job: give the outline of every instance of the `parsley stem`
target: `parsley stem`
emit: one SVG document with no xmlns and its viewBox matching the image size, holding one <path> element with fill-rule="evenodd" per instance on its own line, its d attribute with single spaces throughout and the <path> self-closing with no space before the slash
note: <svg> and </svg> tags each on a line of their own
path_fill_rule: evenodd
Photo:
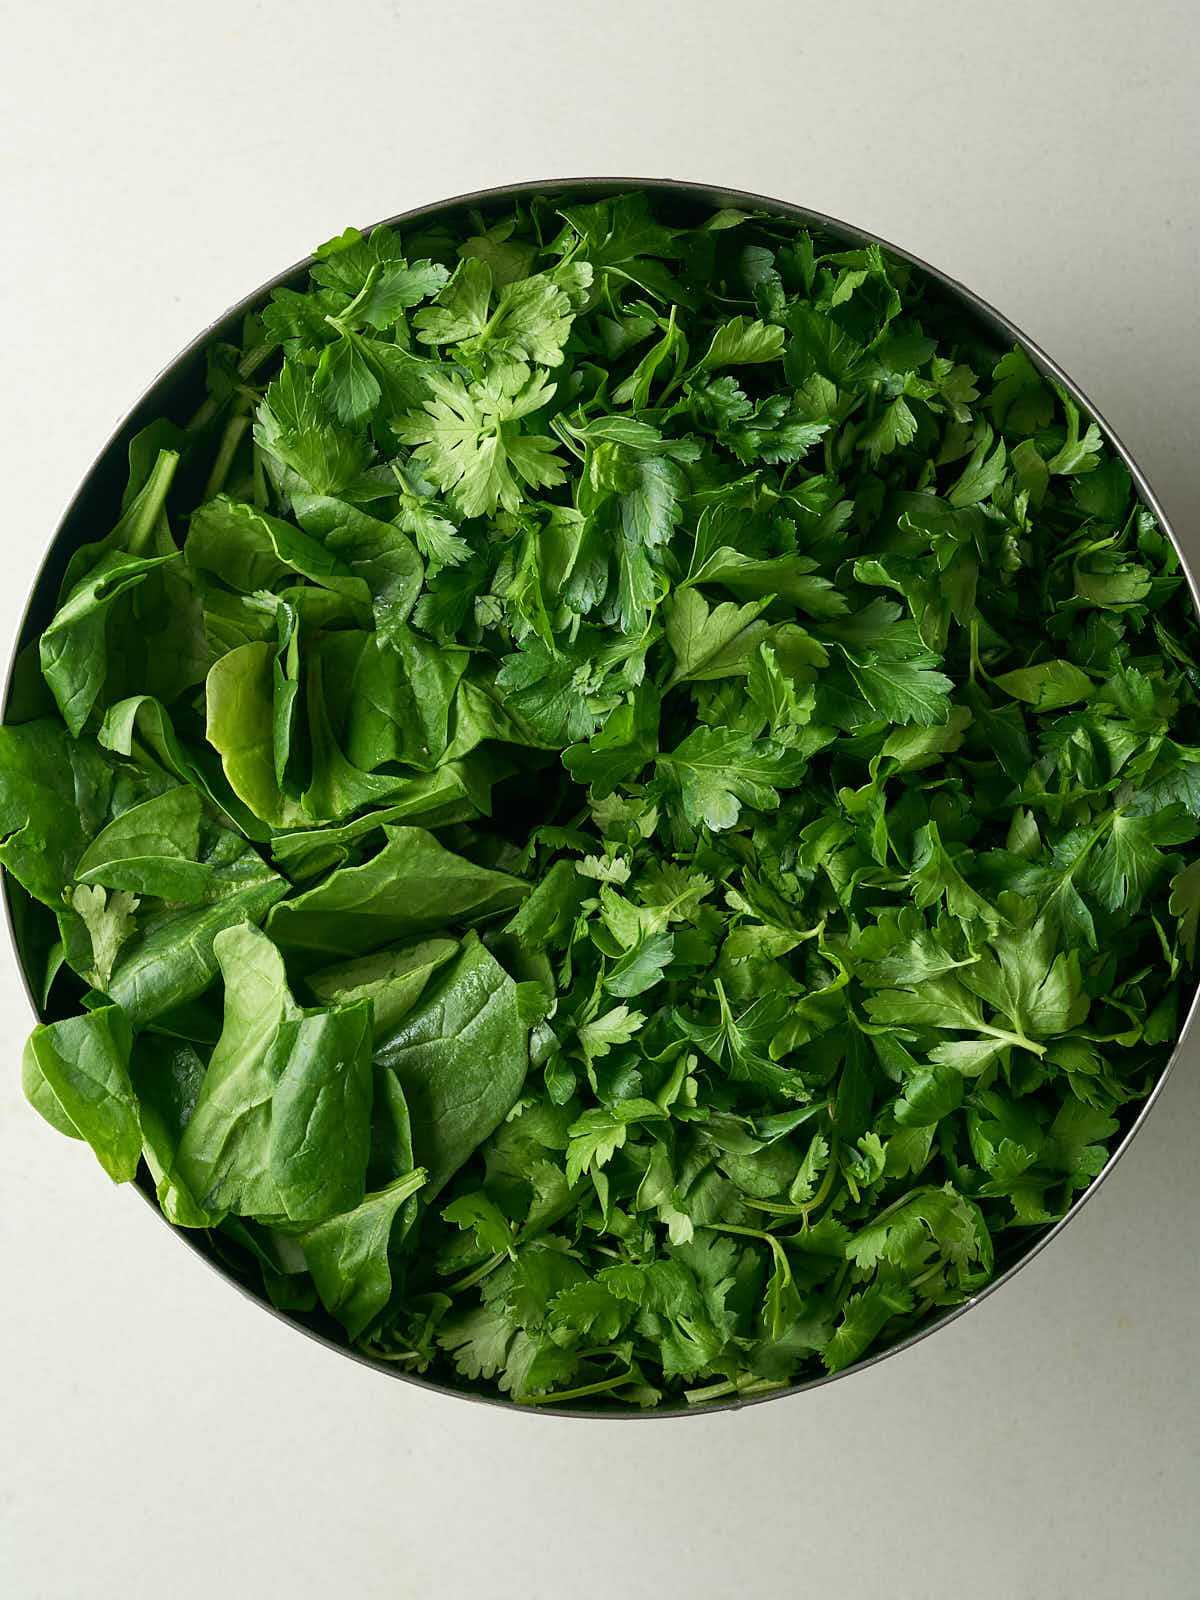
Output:
<svg viewBox="0 0 1200 1600">
<path fill-rule="evenodd" d="M 264 342 L 252 347 L 238 363 L 237 370 L 239 377 L 248 380 L 278 346 L 273 342 Z M 229 398 L 228 394 L 219 400 L 210 394 L 184 427 L 187 432 L 197 431 L 206 425 Z"/>
<path fill-rule="evenodd" d="M 545 1394 L 520 1397 L 519 1403 L 529 1405 L 550 1404 L 599 1394 L 621 1386 L 635 1377 L 634 1369 L 631 1365 L 624 1371 L 610 1378 L 567 1390 L 550 1392 Z"/>
<path fill-rule="evenodd" d="M 771 1242 L 773 1237 L 769 1232 L 762 1230 L 749 1228 L 744 1226 L 722 1223 L 712 1223 L 701 1225 L 709 1231 L 715 1231 L 757 1239 L 766 1242 Z"/>
<path fill-rule="evenodd" d="M 273 341 L 265 341 L 251 348 L 238 364 L 238 375 L 245 379 L 251 377 L 258 368 L 269 357 L 276 346 Z"/>
<path fill-rule="evenodd" d="M 1001 1029 L 986 1024 L 978 1024 L 979 1031 L 989 1036 L 1029 1051 L 1040 1057 L 1045 1055 L 1046 1046 L 1030 1040 L 1020 1033 L 1016 1033 Z"/>
<path fill-rule="evenodd" d="M 812 1215 L 823 1206 L 831 1191 L 838 1171 L 837 1154 L 838 1140 L 834 1134 L 825 1171 L 820 1186 L 809 1203 L 801 1208 L 802 1224 L 802 1232 L 809 1232 Z"/>
<path fill-rule="evenodd" d="M 265 510 L 269 503 L 268 487 L 262 453 L 256 442 L 252 446 L 252 483 L 253 503 L 259 510 Z"/>
<path fill-rule="evenodd" d="M 452 1295 L 474 1286 L 483 1280 L 503 1262 L 508 1259 L 508 1252 L 498 1252 L 487 1261 L 450 1286 L 447 1292 Z"/>
<path fill-rule="evenodd" d="M 685 1398 L 688 1404 L 705 1403 L 732 1394 L 743 1396 L 753 1395 L 787 1387 L 787 1380 L 758 1378 L 748 1380 L 740 1378 L 717 1383 L 703 1388 L 693 1389 L 685 1391 Z"/>
<path fill-rule="evenodd" d="M 380 275 L 381 264 L 377 262 L 372 265 L 367 274 L 362 287 L 349 303 L 336 315 L 326 314 L 325 320 L 343 334 L 348 333 L 353 322 L 358 319 L 361 308 L 368 300 Z"/>
<path fill-rule="evenodd" d="M 249 424 L 249 417 L 243 412 L 231 417 L 225 427 L 203 494 L 204 501 L 217 495 L 223 488 L 238 447 Z"/>
</svg>

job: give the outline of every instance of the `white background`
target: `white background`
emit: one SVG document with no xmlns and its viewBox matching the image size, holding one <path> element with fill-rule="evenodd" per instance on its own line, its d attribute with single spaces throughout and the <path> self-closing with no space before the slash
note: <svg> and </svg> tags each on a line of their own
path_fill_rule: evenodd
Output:
<svg viewBox="0 0 1200 1600">
<path fill-rule="evenodd" d="M 0 1593 L 25 1597 L 544 1597 L 689 1600 L 807 1595 L 1119 1600 L 1200 1594 L 1196 1353 L 1200 1306 L 1197 1051 L 1182 1063 L 1144 1133 L 1081 1218 L 1012 1285 L 917 1350 L 818 1392 L 732 1415 L 639 1424 L 573 1422 L 478 1408 L 394 1385 L 312 1344 L 241 1299 L 21 1102 L 16 1063 L 29 1018 L 8 957 L 0 965 L 0 1284 Z M 1197 554 L 1198 29 L 1193 0 L 873 3 L 845 0 L 436 3 L 60 0 L 12 10 L 5 25 L 0 449 L 4 452 L 0 636 L 11 638 L 43 543 L 116 418 L 179 347 L 234 299 L 335 231 L 460 191 L 514 179 L 606 173 L 677 176 L 759 190 L 844 216 L 930 258 L 1008 312 L 1082 383 L 1143 463 L 1193 555 Z"/>
</svg>

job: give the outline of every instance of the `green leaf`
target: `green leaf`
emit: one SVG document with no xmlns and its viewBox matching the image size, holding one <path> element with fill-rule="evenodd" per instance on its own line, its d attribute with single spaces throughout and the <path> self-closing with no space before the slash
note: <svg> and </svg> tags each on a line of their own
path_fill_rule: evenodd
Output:
<svg viewBox="0 0 1200 1600">
<path fill-rule="evenodd" d="M 109 896 L 104 888 L 80 885 L 71 894 L 70 905 L 85 925 L 91 944 L 92 964 L 87 976 L 92 985 L 101 990 L 107 989 L 119 951 L 134 930 L 134 915 L 140 902 L 129 893 L 117 892 Z"/>
<path fill-rule="evenodd" d="M 1066 438 L 1062 446 L 1046 465 L 1050 474 L 1072 475 L 1092 471 L 1098 466 L 1102 442 L 1099 428 L 1095 422 L 1090 422 L 1082 436 L 1080 430 L 1081 419 L 1079 410 L 1063 391 L 1058 390 L 1067 420 Z"/>
<path fill-rule="evenodd" d="M 835 617 L 846 613 L 847 602 L 828 579 L 814 574 L 816 563 L 810 558 L 795 555 L 764 559 L 747 556 L 726 545 L 712 552 L 688 581 L 694 584 L 717 584 L 739 595 L 780 597 L 791 602 L 800 611 L 812 617 Z"/>
<path fill-rule="evenodd" d="M 873 710 L 886 720 L 895 723 L 934 726 L 946 723 L 950 715 L 948 696 L 954 684 L 946 675 L 917 661 L 873 662 L 850 662 L 849 672 L 862 696 Z"/>
<path fill-rule="evenodd" d="M 1164 847 L 1191 842 L 1197 836 L 1198 824 L 1178 807 L 1168 807 L 1147 817 L 1115 811 L 1107 835 L 1098 851 L 1088 863 L 1087 880 L 1108 910 L 1115 911 L 1123 907 L 1131 911 L 1137 909 L 1157 879 L 1165 872 L 1170 858 L 1163 854 Z"/>
<path fill-rule="evenodd" d="M 112 767 L 105 753 L 88 743 L 74 740 L 60 722 L 46 719 L 0 728 L 0 863 L 35 898 L 56 909 L 88 840 L 103 826 L 108 817 L 114 780 Z"/>
<path fill-rule="evenodd" d="M 645 1023 L 645 1015 L 621 1003 L 580 1027 L 578 1031 L 578 1038 L 585 1055 L 590 1059 L 602 1058 L 617 1046 L 628 1043 Z"/>
<path fill-rule="evenodd" d="M 674 938 L 668 933 L 659 933 L 642 939 L 633 947 L 622 954 L 605 976 L 604 987 L 610 993 L 627 999 L 642 994 L 662 981 L 663 970 L 673 960 Z"/>
<path fill-rule="evenodd" d="M 736 1017 L 718 982 L 719 1019 L 714 1023 L 696 1022 L 676 1011 L 673 1018 L 675 1027 L 714 1060 L 725 1065 L 734 1079 L 751 1083 L 762 1089 L 788 1097 L 806 1099 L 808 1095 L 798 1075 L 778 1065 L 770 1056 L 770 1047 L 787 1013 L 786 1000 L 776 994 L 760 997 Z"/>
<path fill-rule="evenodd" d="M 898 396 L 885 408 L 877 419 L 861 434 L 860 445 L 873 460 L 893 453 L 898 449 L 909 444 L 915 438 L 917 429 L 916 419 L 903 396 Z"/>
<path fill-rule="evenodd" d="M 851 1296 L 842 1308 L 842 1318 L 821 1355 L 827 1372 L 838 1372 L 857 1361 L 876 1340 L 893 1317 L 904 1314 L 912 1309 L 913 1299 L 911 1292 L 902 1286 L 878 1282 Z"/>
<path fill-rule="evenodd" d="M 609 713 L 602 727 L 587 742 L 571 745 L 562 754 L 563 765 L 577 782 L 590 784 L 594 799 L 605 799 L 622 782 L 637 776 L 657 752 L 661 697 L 652 684 L 642 683 L 628 700 Z"/>
<path fill-rule="evenodd" d="M 913 1075 L 906 1084 L 903 1097 L 897 1102 L 895 1110 L 896 1121 L 902 1128 L 917 1128 L 935 1125 L 956 1110 L 963 1100 L 964 1086 L 963 1075 L 952 1067 L 936 1064 Z"/>
<path fill-rule="evenodd" d="M 138 1028 L 205 992 L 218 972 L 218 960 L 213 943 L 223 930 L 263 920 L 271 906 L 285 895 L 288 885 L 266 865 L 252 848 L 235 846 L 216 870 L 216 882 L 209 901 L 194 907 L 167 908 L 141 921 L 136 934 L 123 944 L 106 993 L 124 1008 L 132 1023 Z"/>
<path fill-rule="evenodd" d="M 698 370 L 707 371 L 726 366 L 772 362 L 780 359 L 783 353 L 785 335 L 783 328 L 736 315 L 717 329 L 706 352 L 698 364 Z"/>
<path fill-rule="evenodd" d="M 126 1017 L 119 1006 L 106 1006 L 54 1024 L 41 1024 L 33 1030 L 26 1045 L 23 1076 L 27 1098 L 59 1129 L 69 1125 L 76 1136 L 87 1140 L 105 1171 L 116 1181 L 131 1181 L 136 1173 L 143 1143 L 137 1105 L 128 1073 L 132 1036 Z"/>
<path fill-rule="evenodd" d="M 560 485 L 566 476 L 549 437 L 522 432 L 520 420 L 550 402 L 556 387 L 518 362 L 493 380 L 466 385 L 458 377 L 429 372 L 425 381 L 433 398 L 423 402 L 423 411 L 414 411 L 397 421 L 394 430 L 402 442 L 416 447 L 414 454 L 437 487 L 448 494 L 463 516 L 491 515 L 500 507 L 515 512 L 521 501 L 520 481 L 534 488 Z"/>
<path fill-rule="evenodd" d="M 76 863 L 75 876 L 81 885 L 102 885 L 107 888 L 179 902 L 193 902 L 204 897 L 212 882 L 212 870 L 199 860 L 202 805 L 200 794 L 191 787 L 177 787 L 129 808 L 98 833 Z"/>
<path fill-rule="evenodd" d="M 1002 674 L 993 680 L 998 688 L 1012 697 L 1030 705 L 1038 712 L 1048 712 L 1090 698 L 1094 691 L 1091 679 L 1073 663 L 1063 660 L 1055 660 Z"/>
<path fill-rule="evenodd" d="M 223 771 L 232 791 L 255 816 L 272 827 L 294 827 L 306 820 L 304 810 L 281 789 L 275 759 L 275 647 L 263 641 L 238 646 L 221 657 L 210 670 L 205 687 L 208 743 L 220 754 Z"/>
<path fill-rule="evenodd" d="M 961 475 L 948 492 L 947 498 L 952 506 L 959 508 L 975 505 L 989 498 L 1002 481 L 1005 473 L 1007 452 L 1002 438 L 988 452 L 993 439 L 992 430 L 985 425 L 969 460 Z"/>
<path fill-rule="evenodd" d="M 376 1039 L 390 1032 L 414 1007 L 433 975 L 456 955 L 459 945 L 455 939 L 431 938 L 330 966 L 308 975 L 305 981 L 312 993 L 326 1005 L 346 1005 L 361 1001 L 371 1001 L 373 1034 Z"/>
<path fill-rule="evenodd" d="M 496 1128 L 515 1103 L 523 1085 L 528 1064 L 527 1026 L 520 1017 L 515 984 L 473 934 L 467 936 L 456 959 L 435 976 L 418 1005 L 377 1045 L 376 1058 L 395 1073 L 410 1109 L 415 1159 L 429 1171 L 427 1196 L 435 1196 L 475 1149 Z"/>
<path fill-rule="evenodd" d="M 658 767 L 669 782 L 679 787 L 684 814 L 693 825 L 704 825 L 716 831 L 735 827 L 744 804 L 760 810 L 774 809 L 779 803 L 779 790 L 800 783 L 807 765 L 803 756 L 769 740 L 754 740 L 745 735 L 699 726 L 672 752 L 659 758 Z"/>
<path fill-rule="evenodd" d="M 384 826 L 385 848 L 361 866 L 339 868 L 317 887 L 286 899 L 268 918 L 267 932 L 282 948 L 333 957 L 363 954 L 400 938 L 480 921 L 516 907 L 528 891 L 528 884 L 514 876 L 479 866 L 445 849 L 432 834 L 421 828 Z"/>
<path fill-rule="evenodd" d="M 176 556 L 143 557 L 107 551 L 92 570 L 75 585 L 40 638 L 39 649 L 43 675 L 55 697 L 66 725 L 73 735 L 80 734 L 102 690 L 109 667 L 108 623 L 114 603 Z"/>
<path fill-rule="evenodd" d="M 769 632 L 768 624 L 758 621 L 767 605 L 762 600 L 741 606 L 726 601 L 711 611 L 702 596 L 694 589 L 683 589 L 674 594 L 666 609 L 666 636 L 676 662 L 672 683 L 690 680 L 707 681 L 747 673 L 759 645 Z"/>
<path fill-rule="evenodd" d="M 473 1231 L 478 1248 L 481 1252 L 507 1254 L 515 1260 L 514 1235 L 512 1225 L 494 1202 L 483 1191 L 461 1196 L 442 1209 L 442 1218 L 462 1229 Z"/>
<path fill-rule="evenodd" d="M 1197 930 L 1200 925 L 1200 861 L 1192 862 L 1171 880 L 1170 910 L 1179 920 L 1179 939 L 1190 963 L 1195 960 Z"/>
<path fill-rule="evenodd" d="M 280 953 L 264 935 L 244 924 L 218 933 L 213 946 L 225 982 L 224 1023 L 178 1149 L 178 1172 L 205 1211 L 315 1222 L 355 1207 L 362 1200 L 370 1140 L 372 1083 L 369 1006 L 362 1002 L 304 1014 L 291 998 Z"/>
<path fill-rule="evenodd" d="M 341 1322 L 352 1339 L 362 1334 L 386 1305 L 392 1292 L 390 1249 L 398 1217 L 428 1179 L 424 1168 L 415 1168 L 381 1190 L 368 1195 L 353 1209 L 332 1217 L 310 1229 L 301 1236 L 304 1258 L 325 1308 Z"/>
<path fill-rule="evenodd" d="M 192 566 L 214 573 L 231 587 L 249 594 L 292 580 L 293 573 L 364 604 L 370 600 L 368 585 L 322 543 L 298 529 L 247 504 L 221 496 L 200 507 L 191 518 L 184 554 Z"/>
<path fill-rule="evenodd" d="M 293 474 L 303 490 L 320 495 L 336 495 L 354 486 L 374 454 L 370 443 L 355 431 L 330 419 L 318 396 L 313 379 L 288 360 L 259 405 L 253 435 L 258 448 L 283 471 Z"/>
<path fill-rule="evenodd" d="M 404 502 L 398 514 L 401 527 L 382 521 L 338 499 L 320 495 L 295 495 L 292 502 L 299 522 L 333 554 L 339 566 L 353 575 L 354 581 L 366 585 L 379 637 L 389 642 L 397 640 L 418 599 L 424 576 L 420 557 L 403 530 Z"/>
<path fill-rule="evenodd" d="M 210 1227 L 216 1220 L 198 1202 L 178 1171 L 178 1149 L 182 1132 L 193 1113 L 204 1077 L 205 1063 L 190 1043 L 147 1032 L 137 1038 L 129 1065 L 131 1082 L 137 1102 L 143 1143 L 143 1155 L 155 1183 L 157 1200 L 165 1216 L 178 1227 Z"/>
<path fill-rule="evenodd" d="M 319 393 L 333 411 L 338 421 L 349 426 L 358 426 L 366 422 L 374 412 L 382 396 L 381 387 L 354 335 L 344 331 L 337 340 L 323 349 L 317 369 L 315 383 Z"/>
</svg>

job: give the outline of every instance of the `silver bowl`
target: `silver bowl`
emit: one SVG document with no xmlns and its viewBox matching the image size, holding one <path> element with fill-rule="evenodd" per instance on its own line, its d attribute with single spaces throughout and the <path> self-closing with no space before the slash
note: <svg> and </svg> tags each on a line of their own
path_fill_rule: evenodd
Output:
<svg viewBox="0 0 1200 1600">
<path fill-rule="evenodd" d="M 705 214 L 722 206 L 764 211 L 815 227 L 855 248 L 873 242 L 915 267 L 1003 346 L 1020 345 L 1043 374 L 1058 383 L 1100 428 L 1106 440 L 1127 467 L 1139 496 L 1175 549 L 1194 605 L 1200 615 L 1200 590 L 1179 541 L 1148 481 L 1124 444 L 1077 384 L 1023 332 L 975 293 L 922 259 L 864 230 L 807 208 L 754 193 L 675 180 L 632 178 L 582 178 L 519 183 L 468 193 L 384 219 L 388 225 L 462 229 L 468 211 L 502 212 L 516 199 L 544 193 L 579 202 L 636 189 L 668 203 L 675 212 Z M 327 1348 L 393 1379 L 435 1392 L 535 1415 L 644 1419 L 703 1414 L 784 1400 L 878 1365 L 934 1334 L 996 1292 L 1067 1227 L 1108 1176 L 1145 1123 L 1179 1059 L 1200 1005 L 1200 988 L 1190 1002 L 1175 1047 L 1151 1093 L 1140 1105 L 1103 1170 L 1057 1222 L 1030 1236 L 1022 1251 L 978 1294 L 839 1373 L 818 1376 L 760 1396 L 689 1407 L 679 1405 L 624 1411 L 548 1406 L 525 1407 L 491 1394 L 410 1374 L 347 1347 L 324 1314 L 296 1314 L 279 1311 L 235 1269 L 231 1250 L 206 1233 L 173 1229 L 182 1242 L 242 1294 Z M 302 288 L 313 258 L 308 257 L 256 288 L 201 333 L 161 371 L 115 430 L 80 485 L 54 533 L 34 581 L 9 663 L 3 698 L 3 717 L 7 722 L 14 696 L 14 667 L 18 654 L 38 637 L 52 616 L 64 569 L 74 549 L 116 520 L 127 473 L 127 447 L 132 436 L 159 416 L 187 418 L 205 394 L 205 352 L 212 342 L 233 336 L 243 315 L 259 308 L 276 287 Z M 5 875 L 3 901 L 8 932 L 32 1010 L 41 1020 L 54 1020 L 54 1010 L 40 1006 L 20 960 L 10 883 Z M 138 1190 L 163 1223 L 148 1175 L 143 1169 Z"/>
</svg>

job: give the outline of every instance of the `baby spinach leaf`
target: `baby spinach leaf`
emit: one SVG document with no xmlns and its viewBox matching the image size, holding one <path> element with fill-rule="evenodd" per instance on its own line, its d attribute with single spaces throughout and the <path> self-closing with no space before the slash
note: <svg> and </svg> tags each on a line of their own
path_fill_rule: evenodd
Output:
<svg viewBox="0 0 1200 1600">
<path fill-rule="evenodd" d="M 276 767 L 274 646 L 260 641 L 236 647 L 218 660 L 210 670 L 206 684 L 207 723 L 206 736 L 210 745 L 219 753 L 227 781 L 237 798 L 259 819 L 273 828 L 297 827 L 306 820 L 301 806 L 282 791 Z"/>
<path fill-rule="evenodd" d="M 76 863 L 74 875 L 80 884 L 100 884 L 108 888 L 179 902 L 193 902 L 203 898 L 211 880 L 211 869 L 198 860 L 202 800 L 198 792 L 191 788 L 178 786 L 122 812 L 94 838 Z"/>
<path fill-rule="evenodd" d="M 377 1058 L 397 1075 L 410 1110 L 415 1158 L 428 1172 L 428 1195 L 435 1195 L 511 1109 L 521 1091 L 527 1068 L 527 1028 L 521 1018 L 516 986 L 473 933 L 466 938 L 456 959 L 436 976 L 415 1008 L 377 1046 Z"/>
<path fill-rule="evenodd" d="M 70 592 L 40 639 L 42 673 L 54 694 L 65 723 L 74 736 L 80 733 L 98 699 L 109 667 L 107 622 L 114 602 L 174 556 L 139 557 L 108 551 Z"/>
<path fill-rule="evenodd" d="M 313 1222 L 352 1208 L 362 1200 L 369 1149 L 372 1084 L 369 1006 L 363 1001 L 304 1014 L 292 999 L 279 953 L 265 936 L 245 924 L 223 930 L 213 941 L 225 984 L 225 1021 L 178 1149 L 178 1171 L 205 1211 Z"/>
<path fill-rule="evenodd" d="M 433 938 L 328 967 L 306 977 L 307 985 L 320 1000 L 328 1004 L 370 1000 L 372 1007 L 373 1029 L 376 1038 L 389 1033 L 414 1006 L 434 973 L 454 957 L 458 949 L 457 940 Z"/>
<path fill-rule="evenodd" d="M 226 864 L 218 878 L 221 891 L 206 903 L 195 907 L 167 908 L 139 919 L 136 934 L 123 946 L 105 992 L 121 1005 L 135 1026 L 142 1026 L 203 993 L 217 976 L 218 962 L 213 943 L 219 933 L 247 922 L 261 922 L 270 907 L 286 893 L 288 885 L 251 850 Z"/>
<path fill-rule="evenodd" d="M 128 1181 L 135 1175 L 143 1145 L 137 1102 L 128 1072 L 132 1037 L 126 1017 L 118 1006 L 103 1006 L 76 1017 L 36 1027 L 27 1042 L 24 1078 L 28 1098 L 59 1129 L 68 1123 L 78 1136 L 87 1140 L 104 1169 L 115 1181 Z"/>
<path fill-rule="evenodd" d="M 428 1176 L 424 1168 L 416 1168 L 377 1192 L 367 1195 L 357 1207 L 326 1219 L 300 1236 L 305 1260 L 324 1307 L 341 1322 L 350 1338 L 360 1337 L 387 1303 L 393 1287 L 389 1256 L 397 1219 L 408 1201 L 425 1186 Z"/>
<path fill-rule="evenodd" d="M 514 876 L 478 865 L 445 849 L 430 832 L 420 828 L 384 826 L 385 848 L 361 866 L 340 868 L 317 887 L 287 898 L 268 918 L 267 932 L 282 948 L 336 957 L 365 953 L 397 939 L 458 924 L 478 922 L 517 906 L 528 891 L 528 885 Z"/>
<path fill-rule="evenodd" d="M 107 822 L 115 774 L 104 753 L 88 743 L 71 738 L 63 726 L 46 719 L 0 729 L 0 863 L 32 896 L 57 909 L 86 843 Z"/>
<path fill-rule="evenodd" d="M 135 1040 L 129 1071 L 138 1104 L 144 1157 L 155 1185 L 157 1198 L 164 1215 L 176 1226 L 201 1229 L 212 1225 L 217 1219 L 200 1205 L 178 1172 L 177 1159 L 180 1140 L 195 1107 L 204 1078 L 205 1063 L 189 1043 L 147 1031 Z"/>
<path fill-rule="evenodd" d="M 336 558 L 326 546 L 287 523 L 249 505 L 221 495 L 193 512 L 184 552 L 191 566 L 212 572 L 232 588 L 251 594 L 292 581 L 294 573 L 356 601 L 368 602 L 371 594 L 365 582 Z"/>
</svg>

